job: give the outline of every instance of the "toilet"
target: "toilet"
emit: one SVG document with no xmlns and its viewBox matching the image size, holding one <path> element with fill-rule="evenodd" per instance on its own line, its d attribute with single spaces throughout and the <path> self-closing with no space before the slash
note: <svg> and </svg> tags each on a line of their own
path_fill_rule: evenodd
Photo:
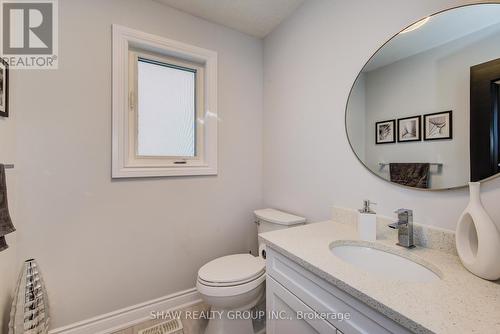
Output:
<svg viewBox="0 0 500 334">
<path fill-rule="evenodd" d="M 265 297 L 265 245 L 259 243 L 259 256 L 254 256 L 250 254 L 237 254 L 220 257 L 207 263 L 198 270 L 197 289 L 204 301 L 211 306 L 211 317 L 204 334 L 254 334 L 252 320 L 249 311 Z M 257 227 L 257 232 L 260 233 L 288 228 L 304 224 L 307 219 L 273 209 L 262 209 L 254 211 Z"/>
</svg>

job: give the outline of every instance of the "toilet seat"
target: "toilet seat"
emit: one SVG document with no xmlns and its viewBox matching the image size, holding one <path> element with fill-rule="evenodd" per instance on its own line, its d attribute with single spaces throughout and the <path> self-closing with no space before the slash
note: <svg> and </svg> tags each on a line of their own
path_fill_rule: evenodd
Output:
<svg viewBox="0 0 500 334">
<path fill-rule="evenodd" d="M 227 286 L 217 285 L 216 286 L 203 284 L 205 283 L 199 279 L 197 281 L 197 289 L 201 294 L 212 297 L 230 297 L 244 294 L 255 289 L 261 285 L 266 279 L 266 274 L 262 273 L 261 275 L 254 279 L 241 284 Z"/>
<path fill-rule="evenodd" d="M 224 286 L 241 284 L 245 282 L 250 281 L 258 277 L 265 272 L 265 263 L 263 259 L 259 257 L 255 257 L 249 254 L 233 254 L 235 255 L 224 256 L 211 261 L 200 268 L 198 272 L 198 277 L 209 285 L 220 285 Z"/>
<path fill-rule="evenodd" d="M 203 284 L 207 286 L 216 287 L 227 287 L 241 285 L 255 280 L 259 278 L 265 272 L 259 272 L 261 273 L 255 275 L 248 279 L 240 281 L 228 282 L 215 282 L 207 281 L 203 279 L 198 276 L 198 281 Z"/>
<path fill-rule="evenodd" d="M 236 254 L 218 258 L 205 264 L 198 272 L 197 286 L 199 291 L 204 294 L 211 296 L 232 296 L 245 293 L 259 286 L 265 279 L 265 263 L 263 259 L 259 257 L 255 257 L 249 254 Z"/>
</svg>

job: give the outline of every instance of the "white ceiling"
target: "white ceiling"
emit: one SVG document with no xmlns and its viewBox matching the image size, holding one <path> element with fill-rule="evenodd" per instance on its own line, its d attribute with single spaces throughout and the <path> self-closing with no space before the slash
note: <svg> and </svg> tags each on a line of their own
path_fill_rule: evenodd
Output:
<svg viewBox="0 0 500 334">
<path fill-rule="evenodd" d="M 436 16 L 432 16 L 428 23 L 416 30 L 404 34 L 400 34 L 395 37 L 382 48 L 369 62 L 362 71 L 365 72 L 371 71 L 411 56 L 431 49 L 455 40 L 480 31 L 492 26 L 500 23 L 500 5 L 496 4 L 484 4 L 480 5 L 463 7 L 445 12 Z"/>
<path fill-rule="evenodd" d="M 303 3 L 306 0 L 154 0 L 201 18 L 226 26 L 256 37 L 263 38 L 268 34 L 281 22 Z"/>
</svg>

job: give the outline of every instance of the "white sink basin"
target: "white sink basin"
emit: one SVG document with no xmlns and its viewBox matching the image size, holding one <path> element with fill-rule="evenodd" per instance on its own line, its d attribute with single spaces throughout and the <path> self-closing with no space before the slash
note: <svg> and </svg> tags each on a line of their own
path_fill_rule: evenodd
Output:
<svg viewBox="0 0 500 334">
<path fill-rule="evenodd" d="M 424 266 L 404 257 L 381 250 L 361 245 L 332 245 L 331 252 L 342 260 L 355 266 L 367 272 L 390 279 L 412 282 L 424 283 L 441 279 L 436 273 Z"/>
</svg>

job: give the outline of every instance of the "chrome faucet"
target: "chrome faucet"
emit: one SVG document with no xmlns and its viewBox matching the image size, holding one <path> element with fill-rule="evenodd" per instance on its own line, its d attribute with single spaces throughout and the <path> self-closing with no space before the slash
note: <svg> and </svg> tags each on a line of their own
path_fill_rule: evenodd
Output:
<svg viewBox="0 0 500 334">
<path fill-rule="evenodd" d="M 394 212 L 398 215 L 398 221 L 392 224 L 389 224 L 388 227 L 398 230 L 398 241 L 397 245 L 407 248 L 415 248 L 413 236 L 413 211 L 408 209 L 399 209 Z"/>
</svg>

